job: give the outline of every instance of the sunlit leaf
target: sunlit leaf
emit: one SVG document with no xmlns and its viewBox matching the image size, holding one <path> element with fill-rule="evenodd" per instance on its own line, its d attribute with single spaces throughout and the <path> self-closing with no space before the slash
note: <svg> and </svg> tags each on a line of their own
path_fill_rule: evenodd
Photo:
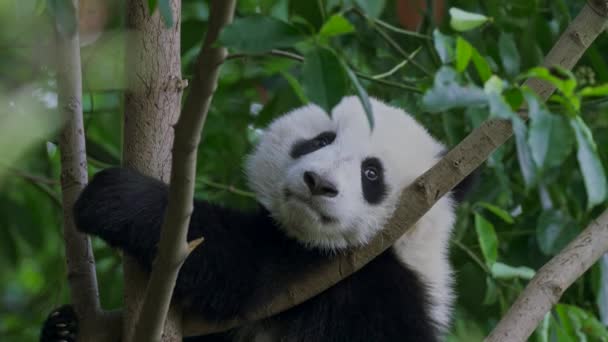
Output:
<svg viewBox="0 0 608 342">
<path fill-rule="evenodd" d="M 588 198 L 587 208 L 590 209 L 596 205 L 602 203 L 606 199 L 608 187 L 605 171 L 602 164 L 591 132 L 579 116 L 570 120 L 570 124 L 575 133 L 577 144 L 577 158 L 583 176 Z"/>
<path fill-rule="evenodd" d="M 454 52 L 455 47 L 455 43 L 453 38 L 447 35 L 442 34 L 437 28 L 433 32 L 433 38 L 434 46 L 441 60 L 445 64 L 450 63 L 454 59 L 455 51 Z"/>
<path fill-rule="evenodd" d="M 308 38 L 295 27 L 288 23 L 271 17 L 263 16 L 257 16 L 251 16 L 237 19 L 223 30 L 219 39 L 221 43 L 228 47 L 239 51 L 253 53 L 259 53 L 271 50 L 275 48 L 290 47 Z"/>
<path fill-rule="evenodd" d="M 450 25 L 454 30 L 462 32 L 470 30 L 478 27 L 491 20 L 491 18 L 485 16 L 480 14 L 465 11 L 458 8 L 453 7 L 449 9 L 450 19 Z"/>
<path fill-rule="evenodd" d="M 489 65 L 484 57 L 480 55 L 478 51 L 475 49 L 473 49 L 471 58 L 474 65 L 481 80 L 481 81 L 485 83 L 491 76 L 492 72 Z"/>
<path fill-rule="evenodd" d="M 425 93 L 422 101 L 425 109 L 431 112 L 438 112 L 458 107 L 464 107 L 482 105 L 486 103 L 486 95 L 483 90 L 473 85 L 461 85 L 458 79 L 458 75 L 454 69 L 444 66 L 436 73 L 433 87 Z"/>
<path fill-rule="evenodd" d="M 608 84 L 603 84 L 603 85 L 592 87 L 586 87 L 582 89 L 581 88 L 580 94 L 581 96 L 586 97 L 595 97 L 608 96 Z"/>
<path fill-rule="evenodd" d="M 461 37 L 458 37 L 456 41 L 456 71 L 463 72 L 469 64 L 472 54 L 473 46 Z"/>
<path fill-rule="evenodd" d="M 514 267 L 503 263 L 497 262 L 492 265 L 491 270 L 492 275 L 496 279 L 509 279 L 518 278 L 526 280 L 532 279 L 535 275 L 535 271 L 528 267 L 522 266 L 518 267 Z"/>
<path fill-rule="evenodd" d="M 512 216 L 506 211 L 499 207 L 489 203 L 485 202 L 479 202 L 475 204 L 486 209 L 508 224 L 513 224 L 514 220 Z"/>
<path fill-rule="evenodd" d="M 475 214 L 475 228 L 477 233 L 478 239 L 483 256 L 486 263 L 488 267 L 492 267 L 496 262 L 498 254 L 498 241 L 493 224 L 485 219 L 484 217 L 478 214 Z"/>
<path fill-rule="evenodd" d="M 320 30 L 319 35 L 323 37 L 331 37 L 351 33 L 355 30 L 351 23 L 347 20 L 340 14 L 336 14 L 330 17 L 326 23 L 324 23 Z"/>
</svg>

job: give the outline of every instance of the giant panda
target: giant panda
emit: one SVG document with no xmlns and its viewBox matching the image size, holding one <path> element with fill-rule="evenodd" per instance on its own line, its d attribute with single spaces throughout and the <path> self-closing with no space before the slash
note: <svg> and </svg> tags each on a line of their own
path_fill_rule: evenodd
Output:
<svg viewBox="0 0 608 342">
<path fill-rule="evenodd" d="M 372 129 L 358 97 L 345 97 L 329 114 L 316 105 L 310 105 L 291 111 L 271 123 L 246 161 L 246 176 L 259 204 L 259 209 L 247 213 L 202 201 L 195 201 L 188 234 L 189 241 L 203 236 L 205 240 L 186 260 L 179 274 L 173 295 L 188 315 L 197 315 L 212 321 L 236 318 L 253 306 L 261 305 L 276 286 L 276 280 L 315 265 L 346 250 L 366 245 L 384 226 L 396 207 L 400 192 L 441 158 L 446 149 L 407 113 L 377 100 L 371 99 L 374 125 Z M 200 337 L 197 341 L 309 342 L 440 341 L 449 324 L 453 300 L 451 268 L 448 259 L 448 243 L 455 218 L 453 197 L 445 195 L 422 218 L 389 249 L 354 274 L 314 298 L 285 312 L 259 322 L 253 322 L 219 335 Z M 111 245 L 136 258 L 147 271 L 152 267 L 167 201 L 168 188 L 164 183 L 126 169 L 114 168 L 99 172 L 81 194 L 74 208 L 75 223 L 80 231 L 101 238 Z M 75 334 L 73 310 L 64 308 L 50 316 L 43 328 L 42 341 L 70 340 Z"/>
</svg>

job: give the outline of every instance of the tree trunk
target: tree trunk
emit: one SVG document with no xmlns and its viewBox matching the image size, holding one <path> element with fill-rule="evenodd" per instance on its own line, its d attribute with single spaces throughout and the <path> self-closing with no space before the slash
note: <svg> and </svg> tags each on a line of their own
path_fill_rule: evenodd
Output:
<svg viewBox="0 0 608 342">
<path fill-rule="evenodd" d="M 181 88 L 180 35 L 180 15 L 181 5 L 180 0 L 170 0 L 174 21 L 173 27 L 167 27 L 157 12 L 151 17 L 145 0 L 128 0 L 126 4 L 128 37 L 126 70 L 128 83 L 125 98 L 123 154 L 123 164 L 142 173 L 168 182 L 170 175 L 173 134 L 172 126 L 176 121 L 180 110 Z M 125 256 L 123 264 L 124 276 L 124 308 L 123 341 L 131 341 L 147 283 L 147 276 L 132 258 Z M 164 332 L 163 341 L 181 341 L 181 331 L 179 310 L 171 309 Z"/>
</svg>

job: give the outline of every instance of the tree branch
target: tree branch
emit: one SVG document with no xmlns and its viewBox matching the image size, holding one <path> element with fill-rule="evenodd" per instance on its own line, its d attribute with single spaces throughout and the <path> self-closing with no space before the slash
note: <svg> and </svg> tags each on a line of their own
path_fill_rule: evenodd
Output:
<svg viewBox="0 0 608 342">
<path fill-rule="evenodd" d="M 434 166 L 422 175 L 402 192 L 398 207 L 382 232 L 368 245 L 355 251 L 339 255 L 307 273 L 294 271 L 295 276 L 281 280 L 283 290 L 274 294 L 264 307 L 256 308 L 244 315 L 246 321 L 253 321 L 272 316 L 299 304 L 320 293 L 356 271 L 388 248 L 400 237 L 444 195 L 484 162 L 495 149 L 505 143 L 513 134 L 510 122 L 493 118 L 476 129 Z M 559 65 L 568 69 L 572 68 L 595 38 L 603 31 L 607 19 L 604 11 L 598 11 L 599 6 L 607 6 L 606 0 L 596 0 L 586 5 L 562 35 L 545 59 L 544 66 Z M 199 335 L 228 329 L 244 323 L 238 320 L 216 323 L 190 319 L 185 319 L 184 326 L 186 335 Z M 528 80 L 525 84 L 546 100 L 555 89 L 548 83 L 537 80 Z"/>
<path fill-rule="evenodd" d="M 539 270 L 506 314 L 485 341 L 490 342 L 525 341 L 530 336 L 552 306 L 558 302 L 564 291 L 586 271 L 603 255 L 608 251 L 608 210 L 606 210 L 595 220 L 576 238 Z"/>
<path fill-rule="evenodd" d="M 135 330 L 135 341 L 160 341 L 163 327 L 179 270 L 189 254 L 202 240 L 196 240 L 188 244 L 187 233 L 193 206 L 193 202 L 196 171 L 196 154 L 202 131 L 213 95 L 217 86 L 219 68 L 227 54 L 226 49 L 215 45 L 222 28 L 230 22 L 233 17 L 236 0 L 212 0 L 209 24 L 203 47 L 198 57 L 195 75 L 191 87 L 175 129 L 175 138 L 172 151 L 172 163 L 167 212 L 161 230 L 161 236 L 158 247 L 158 253 L 151 273 L 142 308 L 141 315 Z"/>
<path fill-rule="evenodd" d="M 77 30 L 71 34 L 56 28 L 56 46 L 58 107 L 63 117 L 66 121 L 59 137 L 59 148 L 61 156 L 61 182 L 63 210 L 63 232 L 64 236 L 68 278 L 72 303 L 82 323 L 82 331 L 84 336 L 88 336 L 95 320 L 101 313 L 97 280 L 95 270 L 95 262 L 89 237 L 77 231 L 73 219 L 72 211 L 73 205 L 81 191 L 88 182 L 85 141 L 81 102 L 82 86 L 79 36 Z M 78 1 L 71 1 L 77 12 Z M 62 23 L 56 22 L 57 27 Z"/>
</svg>

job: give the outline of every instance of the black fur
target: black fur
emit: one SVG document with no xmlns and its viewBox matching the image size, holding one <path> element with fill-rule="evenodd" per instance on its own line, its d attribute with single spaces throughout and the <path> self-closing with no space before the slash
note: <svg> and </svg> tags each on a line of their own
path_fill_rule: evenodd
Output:
<svg viewBox="0 0 608 342">
<path fill-rule="evenodd" d="M 375 157 L 368 157 L 362 162 L 361 169 L 362 189 L 364 198 L 368 203 L 376 205 L 382 202 L 382 201 L 386 196 L 388 189 L 386 182 L 384 180 L 384 170 L 381 161 Z M 370 179 L 366 172 L 372 170 L 375 175 L 375 179 Z"/>
<path fill-rule="evenodd" d="M 189 314 L 199 315 L 209 320 L 219 320 L 238 317 L 249 309 L 261 305 L 283 279 L 317 265 L 321 261 L 332 256 L 303 247 L 280 232 L 268 212 L 263 209 L 250 213 L 244 213 L 195 200 L 188 236 L 189 240 L 204 236 L 206 240 L 188 257 L 181 270 L 175 287 L 175 295 Z M 426 291 L 415 273 L 402 265 L 389 250 L 352 276 L 307 302 L 271 319 L 285 341 L 297 342 L 435 341 L 436 330 L 426 309 Z M 167 200 L 167 187 L 163 183 L 128 170 L 115 168 L 100 172 L 84 190 L 74 208 L 77 227 L 82 231 L 100 237 L 112 245 L 135 257 L 146 269 L 150 270 L 155 254 Z M 187 341 L 216 341 L 223 338 L 229 341 L 230 333 L 192 339 Z"/>
<path fill-rule="evenodd" d="M 304 155 L 311 153 L 331 144 L 335 140 L 336 136 L 336 132 L 326 131 L 328 132 L 323 132 L 311 139 L 307 140 L 302 140 L 295 143 L 292 147 L 290 154 L 292 158 L 296 159 Z"/>
<path fill-rule="evenodd" d="M 75 312 L 72 306 L 68 305 L 63 305 L 50 313 L 45 321 L 41 330 L 40 339 L 41 342 L 57 342 L 61 341 L 68 342 L 76 342 L 76 339 L 78 331 L 78 320 Z"/>
</svg>

